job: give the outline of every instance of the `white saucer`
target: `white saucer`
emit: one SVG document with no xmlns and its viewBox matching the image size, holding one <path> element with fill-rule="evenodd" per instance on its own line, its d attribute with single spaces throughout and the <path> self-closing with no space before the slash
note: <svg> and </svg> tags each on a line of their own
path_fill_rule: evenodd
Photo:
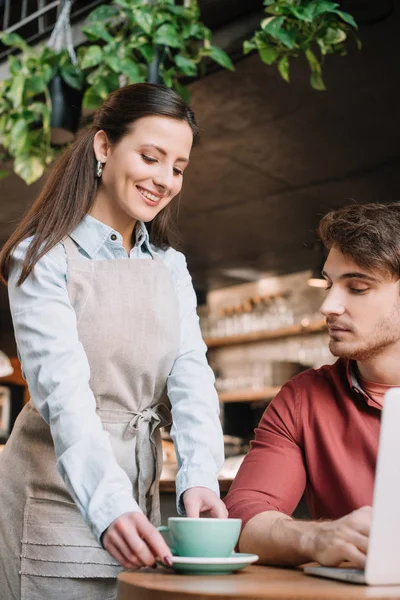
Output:
<svg viewBox="0 0 400 600">
<path fill-rule="evenodd" d="M 241 569 L 258 560 L 259 556 L 252 554 L 238 553 L 234 553 L 229 557 L 214 558 L 200 557 L 190 557 L 172 556 L 173 564 L 170 568 L 179 573 L 194 574 L 226 574 L 234 572 Z"/>
</svg>

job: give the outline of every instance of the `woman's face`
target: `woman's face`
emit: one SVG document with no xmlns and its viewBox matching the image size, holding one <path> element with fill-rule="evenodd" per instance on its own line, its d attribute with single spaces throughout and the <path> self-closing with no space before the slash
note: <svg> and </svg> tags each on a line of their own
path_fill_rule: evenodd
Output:
<svg viewBox="0 0 400 600">
<path fill-rule="evenodd" d="M 94 148 L 96 158 L 103 163 L 103 172 L 95 203 L 95 216 L 100 219 L 103 214 L 104 222 L 117 229 L 119 225 L 124 227 L 137 221 L 150 222 L 181 191 L 183 179 L 183 173 L 187 165 L 193 141 L 192 130 L 187 122 L 160 116 L 149 116 L 140 119 L 134 123 L 132 130 L 115 146 L 110 145 L 104 132 L 100 131 L 95 135 Z"/>
</svg>

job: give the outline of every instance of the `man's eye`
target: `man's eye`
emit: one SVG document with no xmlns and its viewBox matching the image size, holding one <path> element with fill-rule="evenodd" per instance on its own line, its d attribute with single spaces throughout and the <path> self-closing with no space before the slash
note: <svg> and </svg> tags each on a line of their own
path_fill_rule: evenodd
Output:
<svg viewBox="0 0 400 600">
<path fill-rule="evenodd" d="M 368 288 L 355 288 L 351 287 L 350 289 L 351 293 L 358 294 L 362 294 L 368 291 L 370 289 Z"/>
<path fill-rule="evenodd" d="M 174 173 L 177 175 L 183 175 L 183 171 L 177 168 L 174 168 Z"/>
</svg>

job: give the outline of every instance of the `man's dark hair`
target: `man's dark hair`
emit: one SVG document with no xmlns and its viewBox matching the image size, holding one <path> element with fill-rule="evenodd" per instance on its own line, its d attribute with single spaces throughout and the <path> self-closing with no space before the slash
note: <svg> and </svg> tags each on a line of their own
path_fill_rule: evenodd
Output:
<svg viewBox="0 0 400 600">
<path fill-rule="evenodd" d="M 361 267 L 378 272 L 390 274 L 395 279 L 400 278 L 400 201 L 395 203 L 381 204 L 374 203 L 360 204 L 356 203 L 331 211 L 321 219 L 318 229 L 318 234 L 325 247 L 330 250 L 333 246 L 345 255 L 350 257 Z"/>
</svg>

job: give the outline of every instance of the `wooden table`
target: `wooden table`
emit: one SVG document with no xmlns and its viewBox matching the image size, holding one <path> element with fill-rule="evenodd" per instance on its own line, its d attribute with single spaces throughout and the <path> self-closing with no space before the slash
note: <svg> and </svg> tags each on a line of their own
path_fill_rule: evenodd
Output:
<svg viewBox="0 0 400 600">
<path fill-rule="evenodd" d="M 365 586 L 343 583 L 304 575 L 300 569 L 285 569 L 257 566 L 251 566 L 239 572 L 231 575 L 202 576 L 178 575 L 159 567 L 155 570 L 146 569 L 138 572 L 126 572 L 119 575 L 118 588 L 118 600 L 284 600 L 349 600 L 370 599 L 377 600 L 390 598 L 400 600 L 400 586 Z"/>
</svg>

